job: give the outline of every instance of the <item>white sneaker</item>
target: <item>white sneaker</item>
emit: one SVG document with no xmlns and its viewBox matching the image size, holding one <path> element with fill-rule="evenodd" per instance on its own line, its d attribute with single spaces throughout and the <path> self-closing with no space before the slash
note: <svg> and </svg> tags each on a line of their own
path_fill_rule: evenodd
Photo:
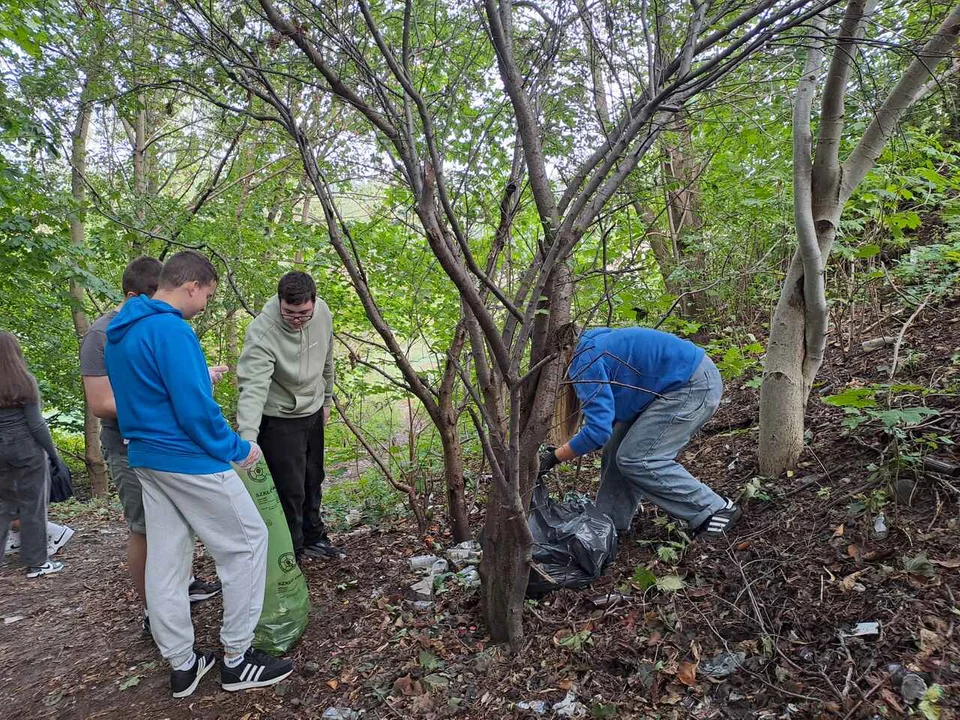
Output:
<svg viewBox="0 0 960 720">
<path fill-rule="evenodd" d="M 48 560 L 44 565 L 37 567 L 31 567 L 27 574 L 27 578 L 37 578 L 41 576 L 59 572 L 64 569 L 64 564 L 60 562 Z"/>
<path fill-rule="evenodd" d="M 63 526 L 52 523 L 48 523 L 48 557 L 55 554 L 68 543 L 74 534 L 74 530 L 67 526 Z"/>
<path fill-rule="evenodd" d="M 19 531 L 10 530 L 8 534 L 5 551 L 4 555 L 9 555 L 18 552 L 20 547 L 20 535 Z"/>
</svg>

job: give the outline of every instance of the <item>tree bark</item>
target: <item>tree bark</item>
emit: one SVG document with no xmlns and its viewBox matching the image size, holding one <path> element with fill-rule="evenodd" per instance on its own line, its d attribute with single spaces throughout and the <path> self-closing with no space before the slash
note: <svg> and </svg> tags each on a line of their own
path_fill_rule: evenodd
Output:
<svg viewBox="0 0 960 720">
<path fill-rule="evenodd" d="M 91 80 L 88 76 L 81 93 L 77 116 L 71 135 L 71 189 L 74 209 L 70 216 L 70 232 L 71 244 L 80 249 L 85 245 L 85 214 L 86 192 L 85 177 L 88 133 L 93 107 L 90 100 L 91 90 Z M 99 440 L 99 422 L 84 399 L 84 422 L 85 462 L 90 480 L 91 493 L 95 496 L 102 496 L 108 492 L 108 475 Z M 71 279 L 69 285 L 72 309 L 72 317 L 78 341 L 82 340 L 89 328 L 89 320 L 83 306 L 84 289 L 75 279 Z"/>
</svg>

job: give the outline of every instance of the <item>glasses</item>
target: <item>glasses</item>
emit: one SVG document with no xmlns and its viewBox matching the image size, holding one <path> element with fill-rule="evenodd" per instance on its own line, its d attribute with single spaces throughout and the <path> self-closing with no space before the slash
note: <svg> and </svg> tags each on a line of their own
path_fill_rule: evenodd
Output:
<svg viewBox="0 0 960 720">
<path fill-rule="evenodd" d="M 293 311 L 281 308 L 280 313 L 283 318 L 293 321 L 297 320 L 306 321 L 311 319 L 314 314 L 314 309 L 312 308 L 308 310 Z"/>
</svg>

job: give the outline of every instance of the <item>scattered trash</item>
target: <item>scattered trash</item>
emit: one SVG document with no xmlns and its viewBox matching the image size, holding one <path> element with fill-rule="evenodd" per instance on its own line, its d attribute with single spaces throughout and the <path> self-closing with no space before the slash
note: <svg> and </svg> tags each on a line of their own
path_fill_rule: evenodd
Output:
<svg viewBox="0 0 960 720">
<path fill-rule="evenodd" d="M 434 578 L 432 574 L 427 576 L 410 586 L 409 591 L 411 598 L 416 601 L 431 601 L 434 596 Z"/>
<path fill-rule="evenodd" d="M 8 616 L 4 618 L 4 625 L 13 624 L 22 620 L 27 616 Z"/>
<path fill-rule="evenodd" d="M 885 336 L 868 340 L 862 342 L 862 348 L 865 353 L 876 351 L 886 346 L 896 344 L 896 338 L 894 337 Z"/>
<path fill-rule="evenodd" d="M 886 523 L 884 514 L 880 512 L 875 519 L 873 528 L 874 536 L 878 539 L 885 539 L 889 533 L 889 529 Z"/>
<path fill-rule="evenodd" d="M 431 567 L 431 574 L 438 575 L 448 572 L 448 561 L 444 559 L 440 558 L 433 563 Z"/>
<path fill-rule="evenodd" d="M 472 540 L 462 542 L 446 551 L 445 556 L 454 569 L 458 570 L 470 565 L 479 565 L 481 558 L 481 549 L 478 543 Z"/>
<path fill-rule="evenodd" d="M 557 717 L 574 718 L 587 716 L 587 707 L 578 701 L 576 695 L 573 691 L 568 691 L 564 699 L 553 705 L 552 709 Z"/>
<path fill-rule="evenodd" d="M 468 588 L 473 587 L 480 587 L 481 581 L 477 568 L 473 566 L 469 566 L 455 574 L 456 576 L 461 583 Z"/>
<path fill-rule="evenodd" d="M 409 558 L 408 562 L 410 569 L 416 571 L 429 569 L 440 559 L 435 555 L 422 555 Z"/>
<path fill-rule="evenodd" d="M 862 622 L 858 623 L 848 632 L 844 633 L 843 637 L 859 637 L 876 636 L 880 634 L 880 623 L 875 621 L 871 622 Z"/>
<path fill-rule="evenodd" d="M 544 715 L 547 711 L 547 707 L 545 702 L 541 700 L 534 701 L 522 701 L 516 704 L 517 709 L 522 710 L 526 710 L 538 715 Z"/>
<path fill-rule="evenodd" d="M 611 607 L 619 604 L 631 596 L 616 592 L 611 592 L 605 594 L 594 596 L 590 598 L 590 602 L 594 607 L 601 608 Z"/>
<path fill-rule="evenodd" d="M 434 602 L 430 601 L 422 600 L 417 601 L 413 602 L 413 607 L 415 611 L 421 612 L 425 612 L 432 609 L 434 606 Z"/>
<path fill-rule="evenodd" d="M 329 707 L 323 712 L 322 717 L 325 720 L 358 720 L 360 716 L 360 713 L 350 708 L 334 707 Z"/>
<path fill-rule="evenodd" d="M 746 654 L 740 650 L 736 652 L 724 652 L 719 654 L 712 658 L 703 661 L 699 664 L 698 671 L 704 675 L 719 679 L 724 678 L 730 675 L 743 664 L 746 658 Z"/>
<path fill-rule="evenodd" d="M 903 678 L 901 685 L 901 695 L 908 704 L 912 704 L 922 699 L 925 695 L 928 688 L 924 679 L 915 673 L 908 673 Z"/>
</svg>

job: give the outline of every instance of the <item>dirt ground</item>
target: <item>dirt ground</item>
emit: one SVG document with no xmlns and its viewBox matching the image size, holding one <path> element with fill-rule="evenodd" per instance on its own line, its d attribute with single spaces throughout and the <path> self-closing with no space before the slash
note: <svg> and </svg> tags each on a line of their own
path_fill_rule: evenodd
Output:
<svg viewBox="0 0 960 720">
<path fill-rule="evenodd" d="M 340 538 L 349 554 L 348 560 L 307 565 L 312 611 L 310 627 L 292 653 L 298 672 L 278 687 L 231 695 L 220 689 L 214 672 L 188 700 L 170 699 L 167 672 L 151 641 L 140 637 L 140 618 L 123 563 L 124 528 L 118 508 L 92 508 L 68 520 L 78 533 L 62 554 L 66 572 L 32 582 L 10 568 L 0 571 L 0 718 L 319 718 L 331 706 L 362 710 L 366 718 L 495 718 L 536 716 L 516 703 L 543 701 L 549 709 L 573 691 L 584 717 L 661 718 L 859 718 L 921 716 L 918 704 L 911 709 L 900 690 L 904 675 L 911 672 L 943 691 L 938 701 L 928 693 L 926 711 L 951 719 L 960 707 L 960 604 L 960 479 L 931 474 L 893 476 L 868 470 L 891 460 L 889 437 L 876 430 L 846 435 L 840 425 L 845 413 L 813 398 L 810 407 L 811 444 L 796 475 L 755 486 L 742 523 L 730 541 L 683 546 L 651 506 L 638 519 L 636 542 L 625 544 L 611 568 L 592 589 L 556 593 L 525 608 L 526 645 L 515 657 L 489 645 L 479 616 L 477 596 L 457 586 L 440 595 L 431 611 L 415 612 L 406 591 L 416 579 L 405 559 L 425 551 L 410 527 L 361 528 Z M 910 328 L 903 346 L 920 352 L 896 379 L 935 388 L 915 401 L 940 409 L 924 430 L 960 443 L 958 398 L 937 390 L 956 386 L 960 372 L 960 306 L 955 302 L 925 311 Z M 683 454 L 684 464 L 720 491 L 736 497 L 756 474 L 757 391 L 733 383 L 716 418 Z M 878 366 L 891 362 L 892 349 L 844 354 L 833 346 L 816 395 L 883 380 Z M 198 646 L 215 648 L 221 606 L 218 598 L 193 609 Z M 637 567 L 682 578 L 684 587 L 674 592 L 631 586 Z M 559 484 L 591 493 L 597 470 L 593 461 L 563 473 Z M 710 661 L 722 653 L 742 653 L 742 663 L 723 679 L 709 672 Z M 614 591 L 627 595 L 620 603 L 597 609 L 589 599 Z M 879 635 L 845 637 L 860 622 L 879 622 Z M 960 452 L 939 440 L 936 456 L 957 463 Z M 881 508 L 890 531 L 879 539 L 873 526 Z M 214 574 L 209 559 L 202 560 L 202 574 Z"/>
</svg>

